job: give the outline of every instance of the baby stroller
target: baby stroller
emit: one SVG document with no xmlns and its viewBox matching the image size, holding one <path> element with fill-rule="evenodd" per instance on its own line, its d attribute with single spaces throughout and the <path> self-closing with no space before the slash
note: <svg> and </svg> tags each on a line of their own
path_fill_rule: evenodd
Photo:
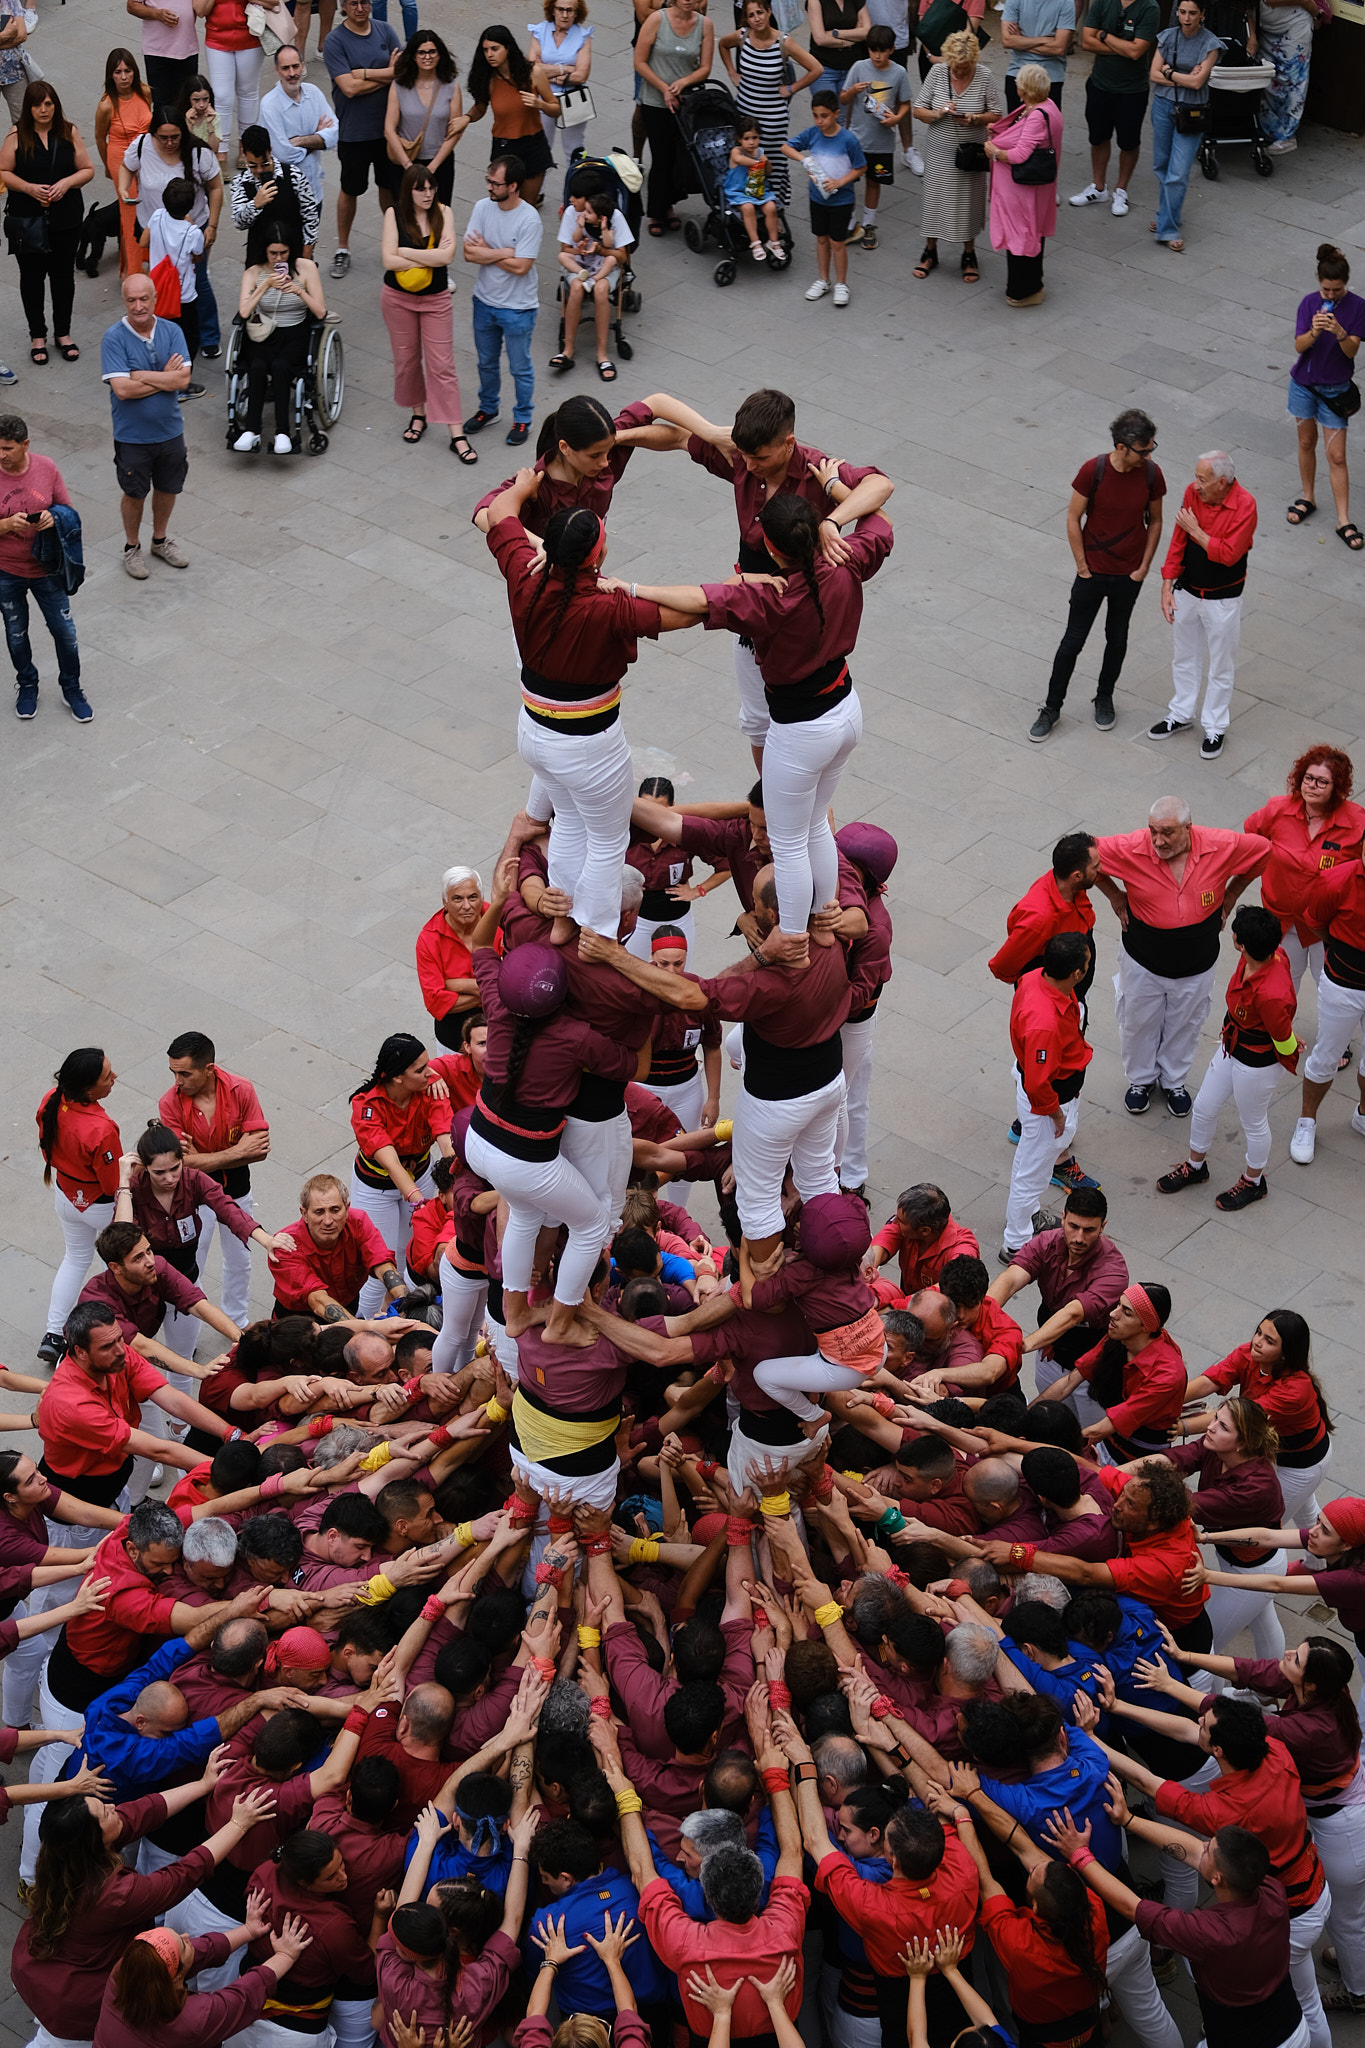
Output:
<svg viewBox="0 0 1365 2048">
<path fill-rule="evenodd" d="M 1197 157 L 1205 179 L 1215 180 L 1219 177 L 1218 144 L 1251 144 L 1253 168 L 1262 177 L 1272 176 L 1274 167 L 1259 120 L 1264 91 L 1274 81 L 1274 66 L 1248 55 L 1245 14 L 1240 5 L 1229 5 L 1227 0 L 1215 0 L 1205 20 L 1214 34 L 1224 37 L 1226 46 L 1212 72 L 1205 130 Z"/>
<path fill-rule="evenodd" d="M 591 156 L 581 147 L 574 150 L 565 177 L 560 218 L 569 204 L 570 183 L 581 173 L 593 173 L 595 188 L 611 197 L 635 239 L 625 263 L 616 269 L 612 295 L 611 331 L 619 357 L 628 362 L 633 356 L 633 346 L 623 333 L 623 316 L 640 312 L 642 300 L 630 258 L 635 252 L 644 211 L 640 195 L 643 178 L 633 158 L 618 148 L 604 157 Z M 561 275 L 557 290 L 557 302 L 560 308 L 557 349 L 562 349 L 564 338 L 563 306 L 567 295 L 568 280 Z M 635 175 L 632 183 L 628 183 L 620 164 Z"/>
<path fill-rule="evenodd" d="M 740 256 L 747 250 L 748 241 L 738 209 L 725 197 L 724 184 L 732 149 L 743 118 L 729 90 L 713 81 L 683 89 L 676 114 L 692 174 L 709 210 L 702 225 L 688 218 L 683 229 L 688 248 L 700 254 L 708 238 L 713 239 L 723 254 L 713 273 L 715 284 L 723 287 L 734 283 Z M 780 238 L 785 260 L 752 268 L 784 271 L 790 262 L 793 240 L 784 212 L 779 206 Z"/>
</svg>

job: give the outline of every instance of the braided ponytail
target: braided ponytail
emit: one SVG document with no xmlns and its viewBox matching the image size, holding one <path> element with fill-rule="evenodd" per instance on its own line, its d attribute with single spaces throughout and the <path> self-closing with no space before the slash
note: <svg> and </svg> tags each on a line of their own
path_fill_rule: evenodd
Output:
<svg viewBox="0 0 1365 2048">
<path fill-rule="evenodd" d="M 766 502 L 759 517 L 763 532 L 780 554 L 795 561 L 803 576 L 823 633 L 825 626 L 825 617 L 815 571 L 819 526 L 814 511 L 805 500 L 791 493 L 781 493 Z"/>
<path fill-rule="evenodd" d="M 553 572 L 558 571 L 564 579 L 552 631 L 559 630 L 576 589 L 578 571 L 597 547 L 602 534 L 602 524 L 597 515 L 584 507 L 564 508 L 552 516 L 547 528 L 544 541 L 546 564 L 527 613 L 528 627 Z"/>
</svg>

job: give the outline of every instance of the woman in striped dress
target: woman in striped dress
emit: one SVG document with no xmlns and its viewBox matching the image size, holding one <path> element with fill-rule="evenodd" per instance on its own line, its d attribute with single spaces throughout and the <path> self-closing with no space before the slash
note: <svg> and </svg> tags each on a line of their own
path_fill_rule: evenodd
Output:
<svg viewBox="0 0 1365 2048">
<path fill-rule="evenodd" d="M 744 0 L 744 28 L 720 37 L 722 60 L 735 90 L 741 114 L 757 122 L 768 163 L 768 176 L 774 196 L 784 208 L 790 201 L 788 162 L 780 147 L 788 139 L 790 98 L 797 92 L 812 87 L 822 68 L 803 45 L 780 33 L 770 0 Z M 796 67 L 796 83 L 788 85 L 788 60 Z"/>
</svg>

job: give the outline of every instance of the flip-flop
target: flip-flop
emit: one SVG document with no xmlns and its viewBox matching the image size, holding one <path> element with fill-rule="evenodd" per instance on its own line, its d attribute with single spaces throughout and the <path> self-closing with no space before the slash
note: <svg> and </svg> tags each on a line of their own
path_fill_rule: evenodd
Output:
<svg viewBox="0 0 1365 2048">
<path fill-rule="evenodd" d="M 1353 522 L 1348 522 L 1335 528 L 1337 534 L 1353 553 L 1365 549 L 1365 536 Z"/>
<path fill-rule="evenodd" d="M 598 363 L 598 373 L 601 380 L 608 383 L 616 381 L 618 373 L 614 364 L 608 359 L 601 359 Z"/>
<path fill-rule="evenodd" d="M 414 445 L 419 442 L 427 430 L 428 422 L 425 416 L 414 413 L 411 416 L 407 427 L 404 431 L 401 438 L 410 445 Z"/>
<path fill-rule="evenodd" d="M 548 367 L 557 373 L 562 373 L 572 368 L 574 363 L 574 357 L 561 352 L 550 358 Z"/>
<path fill-rule="evenodd" d="M 1289 506 L 1286 515 L 1287 523 L 1295 527 L 1301 525 L 1314 514 L 1317 508 L 1315 502 L 1301 496 Z"/>
</svg>

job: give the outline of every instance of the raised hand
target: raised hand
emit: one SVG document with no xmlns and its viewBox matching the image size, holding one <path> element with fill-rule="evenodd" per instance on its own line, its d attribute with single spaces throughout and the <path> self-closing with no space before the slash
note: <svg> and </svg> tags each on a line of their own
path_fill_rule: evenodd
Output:
<svg viewBox="0 0 1365 2048">
<path fill-rule="evenodd" d="M 566 1941 L 564 1930 L 567 1916 L 562 1914 L 557 1922 L 548 1914 L 540 1927 L 532 1927 L 531 1939 L 541 1950 L 546 1964 L 557 1968 L 573 1957 L 585 1953 L 584 1945 L 570 1946 Z"/>
</svg>

